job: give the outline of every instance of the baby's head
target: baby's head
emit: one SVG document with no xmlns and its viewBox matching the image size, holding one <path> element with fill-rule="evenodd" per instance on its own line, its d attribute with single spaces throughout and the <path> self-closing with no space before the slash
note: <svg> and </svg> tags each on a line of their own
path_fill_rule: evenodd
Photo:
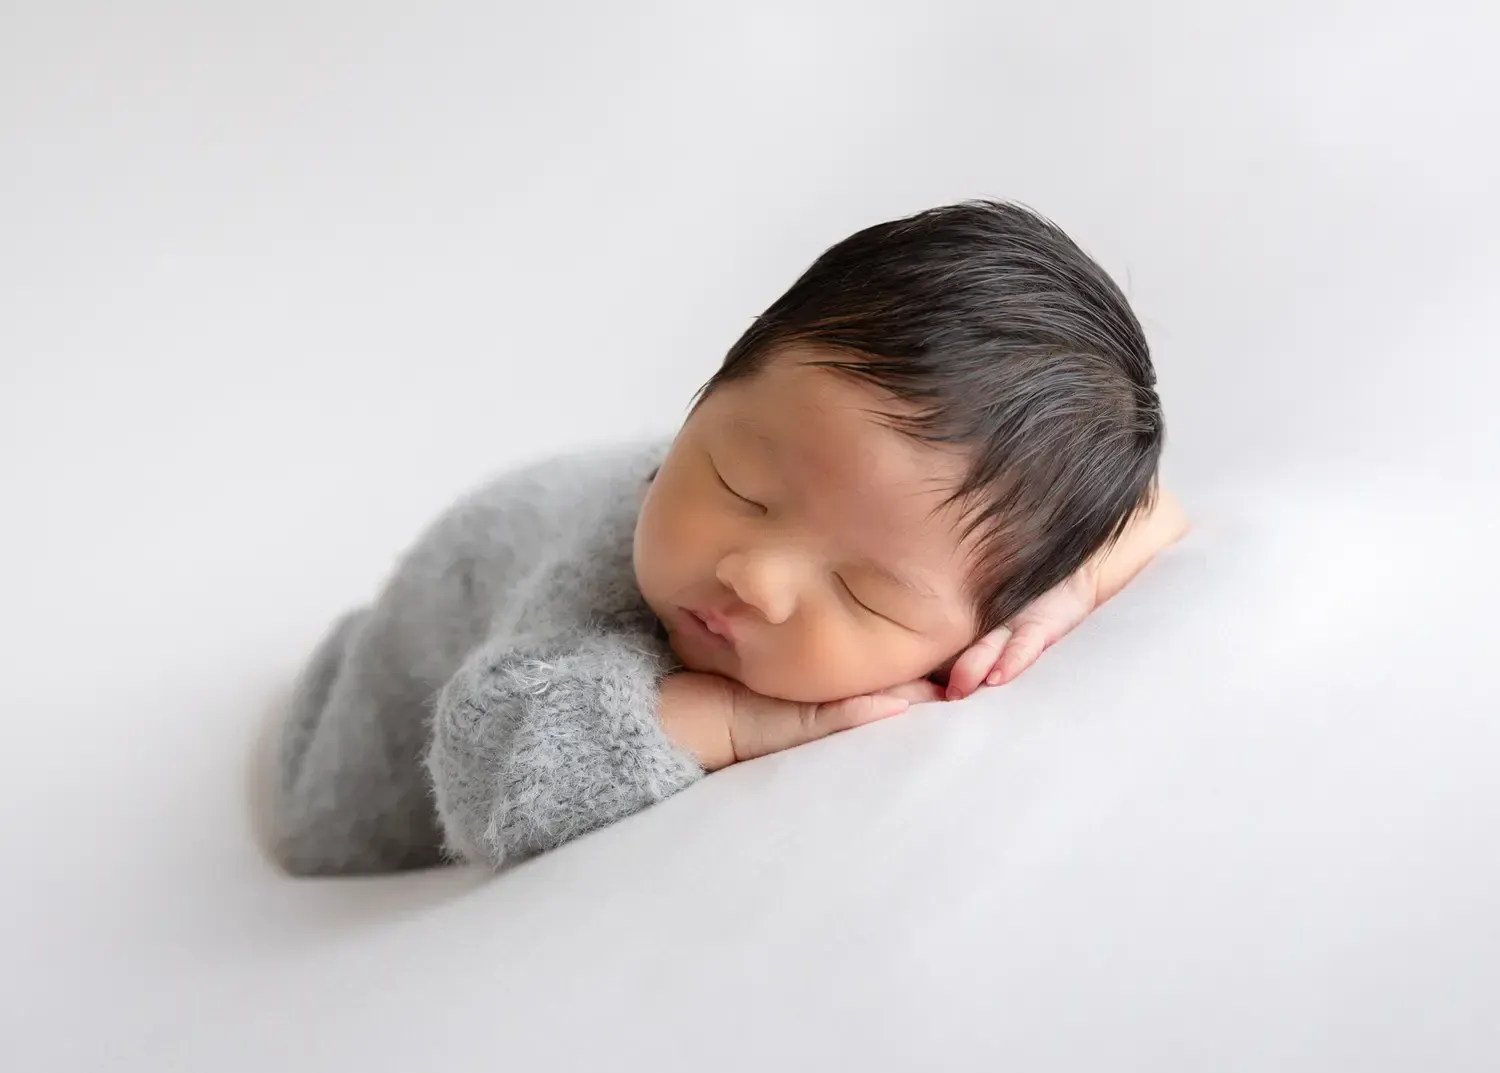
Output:
<svg viewBox="0 0 1500 1073">
<path fill-rule="evenodd" d="M 939 208 L 863 230 L 830 249 L 749 328 L 702 392 L 647 493 L 636 530 L 636 580 L 686 668 L 732 677 L 760 694 L 800 701 L 824 701 L 870 692 L 928 675 L 1081 566 L 1114 538 L 1151 498 L 1164 427 L 1148 346 L 1127 301 L 1105 272 L 1056 227 L 1018 207 L 986 201 Z"/>
</svg>

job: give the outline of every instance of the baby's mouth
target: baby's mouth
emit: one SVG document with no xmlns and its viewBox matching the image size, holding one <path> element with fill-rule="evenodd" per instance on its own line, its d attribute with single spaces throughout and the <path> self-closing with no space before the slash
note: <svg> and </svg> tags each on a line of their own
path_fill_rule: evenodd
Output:
<svg viewBox="0 0 1500 1073">
<path fill-rule="evenodd" d="M 715 612 L 684 609 L 686 619 L 694 630 L 713 643 L 733 648 L 735 643 L 733 630 L 728 621 Z"/>
</svg>

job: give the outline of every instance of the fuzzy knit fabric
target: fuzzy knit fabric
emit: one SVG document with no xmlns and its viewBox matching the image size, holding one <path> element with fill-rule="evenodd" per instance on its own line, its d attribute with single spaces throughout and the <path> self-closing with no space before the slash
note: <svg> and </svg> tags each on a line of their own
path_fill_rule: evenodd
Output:
<svg viewBox="0 0 1500 1073">
<path fill-rule="evenodd" d="M 665 448 L 654 445 L 552 460 L 503 477 L 450 509 L 405 556 L 373 606 L 342 617 L 314 653 L 297 684 L 277 751 L 272 810 L 272 850 L 286 869 L 299 874 L 367 873 L 426 866 L 450 857 L 495 867 L 541 852 L 642 809 L 692 784 L 703 774 L 695 758 L 669 741 L 656 721 L 659 682 L 679 667 L 633 580 L 632 541 L 640 497 Z"/>
</svg>

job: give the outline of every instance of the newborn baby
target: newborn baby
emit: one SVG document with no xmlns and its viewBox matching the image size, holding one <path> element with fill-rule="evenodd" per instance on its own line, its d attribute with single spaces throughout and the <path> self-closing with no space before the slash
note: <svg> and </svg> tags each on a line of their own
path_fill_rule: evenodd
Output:
<svg viewBox="0 0 1500 1073">
<path fill-rule="evenodd" d="M 374 605 L 338 621 L 303 672 L 278 746 L 272 837 L 277 858 L 292 873 L 372 872 L 430 865 L 450 857 L 497 867 L 559 845 L 674 794 L 715 769 L 900 712 L 910 703 L 958 698 L 1011 679 L 1184 531 L 1181 512 L 1155 485 L 1164 427 L 1147 344 L 1127 302 L 1107 275 L 1055 226 L 1013 205 L 982 201 L 941 208 L 863 230 L 827 251 L 735 344 L 672 442 L 547 462 L 503 478 L 449 510 L 407 555 Z"/>
</svg>

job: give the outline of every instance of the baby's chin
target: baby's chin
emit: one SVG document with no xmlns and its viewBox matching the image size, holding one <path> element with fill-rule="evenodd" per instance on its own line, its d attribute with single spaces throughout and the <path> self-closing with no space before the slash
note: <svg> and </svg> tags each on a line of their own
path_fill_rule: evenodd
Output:
<svg viewBox="0 0 1500 1073">
<path fill-rule="evenodd" d="M 727 678 L 762 696 L 805 704 L 825 703 L 892 688 L 905 682 L 886 682 L 874 667 L 868 674 L 835 678 L 827 676 L 788 674 L 788 668 L 743 652 L 704 647 L 698 640 L 669 631 L 669 644 L 685 670 Z"/>
<path fill-rule="evenodd" d="M 704 654 L 691 643 L 680 643 L 678 635 L 668 635 L 671 647 L 685 670 L 696 673 L 711 674 L 733 681 L 756 693 L 769 697 L 802 703 L 818 703 L 831 698 L 810 695 L 805 688 L 799 688 L 804 683 L 788 683 L 779 675 L 770 673 L 756 662 L 737 657 L 731 659 L 720 653 Z"/>
<path fill-rule="evenodd" d="M 753 692 L 769 698 L 802 704 L 818 704 L 841 700 L 861 692 L 872 692 L 876 690 L 842 690 L 838 684 L 824 681 L 794 681 L 776 670 L 741 661 L 732 671 L 719 666 L 707 665 L 694 666 L 684 660 L 684 667 L 691 671 L 718 675 L 736 682 Z"/>
</svg>

